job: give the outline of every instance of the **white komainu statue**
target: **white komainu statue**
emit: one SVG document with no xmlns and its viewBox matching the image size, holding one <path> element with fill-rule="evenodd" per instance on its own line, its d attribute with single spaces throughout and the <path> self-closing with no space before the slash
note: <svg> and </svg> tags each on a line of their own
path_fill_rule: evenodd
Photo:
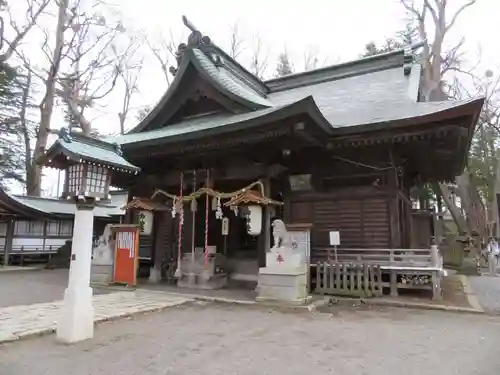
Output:
<svg viewBox="0 0 500 375">
<path fill-rule="evenodd" d="M 290 238 L 285 225 L 282 220 L 277 219 L 272 222 L 273 236 L 274 241 L 272 249 L 287 248 L 291 248 Z"/>
<path fill-rule="evenodd" d="M 286 267 L 295 267 L 303 265 L 300 254 L 293 250 L 291 238 L 283 221 L 281 220 L 274 220 L 272 224 L 274 245 L 266 255 L 266 267 L 273 267 L 277 266 L 281 268 Z"/>
<path fill-rule="evenodd" d="M 112 229 L 113 224 L 107 224 L 104 229 L 103 234 L 99 237 L 97 245 L 93 250 L 93 255 L 94 263 L 108 263 L 113 261 L 114 249 L 114 243 Z"/>
</svg>

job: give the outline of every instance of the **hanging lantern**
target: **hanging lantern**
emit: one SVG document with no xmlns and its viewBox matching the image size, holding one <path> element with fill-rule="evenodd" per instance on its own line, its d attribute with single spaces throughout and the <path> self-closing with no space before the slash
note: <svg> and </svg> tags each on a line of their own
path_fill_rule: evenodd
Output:
<svg viewBox="0 0 500 375">
<path fill-rule="evenodd" d="M 237 208 L 240 207 L 241 209 L 242 216 L 246 218 L 247 222 L 247 231 L 249 235 L 256 236 L 262 232 L 262 205 L 281 205 L 282 203 L 268 198 L 262 195 L 262 193 L 254 190 L 242 190 L 239 194 L 230 199 L 225 205 L 230 207 L 235 210 L 235 214 L 237 215 Z"/>
<path fill-rule="evenodd" d="M 140 230 L 140 234 L 145 235 L 149 235 L 152 233 L 153 223 L 153 213 L 150 211 L 142 210 L 138 212 L 138 222 Z"/>
<path fill-rule="evenodd" d="M 190 206 L 191 212 L 197 212 L 197 205 L 198 207 L 196 199 L 193 199 Z"/>
<path fill-rule="evenodd" d="M 247 219 L 247 231 L 249 235 L 256 236 L 260 234 L 262 230 L 262 207 L 258 205 L 250 205 L 246 207 L 248 211 L 246 215 Z"/>
<path fill-rule="evenodd" d="M 219 199 L 215 196 L 213 196 L 211 203 L 211 209 L 212 211 L 216 211 L 217 210 L 218 202 L 220 205 L 220 199 Z"/>
</svg>

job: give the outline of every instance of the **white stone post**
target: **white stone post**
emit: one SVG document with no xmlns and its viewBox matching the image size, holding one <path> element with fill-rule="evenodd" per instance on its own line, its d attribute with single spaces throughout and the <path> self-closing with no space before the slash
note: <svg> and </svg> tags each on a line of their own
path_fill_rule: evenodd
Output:
<svg viewBox="0 0 500 375">
<path fill-rule="evenodd" d="M 57 339 L 65 343 L 72 343 L 88 339 L 93 337 L 94 323 L 94 311 L 92 301 L 93 291 L 90 286 L 91 266 L 93 225 L 94 216 L 93 211 L 93 206 L 77 206 L 75 213 L 72 243 L 72 248 L 68 286 L 65 291 L 63 303 L 57 327 Z"/>
</svg>

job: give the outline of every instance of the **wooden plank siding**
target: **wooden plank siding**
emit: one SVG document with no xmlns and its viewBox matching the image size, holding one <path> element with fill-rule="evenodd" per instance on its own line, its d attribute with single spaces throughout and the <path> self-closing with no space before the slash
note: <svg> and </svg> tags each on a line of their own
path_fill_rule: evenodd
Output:
<svg viewBox="0 0 500 375">
<path fill-rule="evenodd" d="M 340 233 L 341 248 L 391 248 L 391 233 L 387 192 L 380 188 L 364 189 L 341 189 L 327 193 L 314 194 L 310 193 L 304 194 L 293 194 L 289 204 L 290 216 L 290 222 L 313 222 L 311 241 L 311 263 L 327 260 L 327 254 L 322 248 L 329 246 L 329 231 L 337 229 Z"/>
</svg>

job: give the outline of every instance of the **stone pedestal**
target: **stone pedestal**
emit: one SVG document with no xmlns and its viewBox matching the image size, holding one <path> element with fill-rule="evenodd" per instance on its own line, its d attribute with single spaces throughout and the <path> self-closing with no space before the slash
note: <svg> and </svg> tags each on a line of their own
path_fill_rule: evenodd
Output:
<svg viewBox="0 0 500 375">
<path fill-rule="evenodd" d="M 308 295 L 307 284 L 308 273 L 305 267 L 295 269 L 264 267 L 259 269 L 258 283 L 257 290 L 258 293 L 257 302 L 263 302 L 296 305 L 303 305 L 308 303 L 311 297 Z"/>
<path fill-rule="evenodd" d="M 156 284 L 160 283 L 161 279 L 161 269 L 158 268 L 153 266 L 153 267 L 150 268 L 150 275 L 148 281 L 149 283 Z"/>
<path fill-rule="evenodd" d="M 307 266 L 301 254 L 295 252 L 290 248 L 273 248 L 270 252 L 266 254 L 266 266 L 259 269 L 257 292 L 258 293 L 257 302 L 263 302 L 296 305 L 302 305 L 307 304 L 310 300 L 308 293 L 308 271 Z"/>
<path fill-rule="evenodd" d="M 220 289 L 226 287 L 228 278 L 226 272 L 221 272 L 225 267 L 225 257 L 220 254 L 214 254 L 209 257 L 206 265 L 203 250 L 196 250 L 194 259 L 192 258 L 192 254 L 185 254 L 182 259 L 181 266 L 181 275 L 177 282 L 178 287 L 183 287 L 197 289 Z"/>
<path fill-rule="evenodd" d="M 72 343 L 88 339 L 93 337 L 94 325 L 94 311 L 92 303 L 93 291 L 90 285 L 92 246 L 93 208 L 84 206 L 76 208 L 75 215 L 68 287 L 65 292 L 59 320 L 57 326 L 57 339 L 65 343 Z"/>
</svg>

